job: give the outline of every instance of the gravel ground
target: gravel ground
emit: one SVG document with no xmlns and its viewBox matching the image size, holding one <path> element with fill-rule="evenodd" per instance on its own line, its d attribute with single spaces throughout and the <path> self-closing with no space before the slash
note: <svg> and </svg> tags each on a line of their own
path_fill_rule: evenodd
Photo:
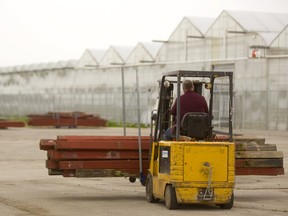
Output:
<svg viewBox="0 0 288 216">
<path fill-rule="evenodd" d="M 132 185 L 126 178 L 64 178 L 60 176 L 49 176 L 45 167 L 46 152 L 39 150 L 39 139 L 55 139 L 57 135 L 122 135 L 123 130 L 119 128 L 85 128 L 69 129 L 63 128 L 59 129 L 45 128 L 11 128 L 4 130 L 0 130 L 0 168 L 1 172 L 0 181 L 0 215 L 12 216 L 62 216 L 97 215 L 101 216 L 110 215 L 137 215 L 141 216 L 152 215 L 198 215 L 242 215 L 265 216 L 288 215 L 288 175 L 278 176 L 237 176 L 236 182 L 234 207 L 230 210 L 222 210 L 213 206 L 183 206 L 178 210 L 170 211 L 166 209 L 164 203 L 148 204 L 145 198 L 145 189 L 138 181 Z M 249 136 L 266 138 L 266 143 L 277 145 L 278 150 L 284 152 L 284 165 L 287 173 L 288 167 L 288 132 L 253 131 L 236 131 Z M 127 128 L 127 135 L 137 135 L 137 129 Z M 149 129 L 141 130 L 142 135 L 149 135 Z"/>
</svg>

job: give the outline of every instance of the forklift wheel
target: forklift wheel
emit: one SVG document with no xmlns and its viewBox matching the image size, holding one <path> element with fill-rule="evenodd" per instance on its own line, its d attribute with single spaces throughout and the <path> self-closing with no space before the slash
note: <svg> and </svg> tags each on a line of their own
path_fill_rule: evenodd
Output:
<svg viewBox="0 0 288 216">
<path fill-rule="evenodd" d="M 225 204 L 221 204 L 219 205 L 221 209 L 231 209 L 233 207 L 234 201 L 234 193 L 232 193 L 231 197 L 229 202 Z"/>
<path fill-rule="evenodd" d="M 150 173 L 149 173 L 146 179 L 146 198 L 149 203 L 155 203 L 159 202 L 159 199 L 154 197 L 153 192 L 153 179 Z"/>
<path fill-rule="evenodd" d="M 170 185 L 168 185 L 166 186 L 165 195 L 165 204 L 167 208 L 167 209 L 171 210 L 169 209 L 175 209 L 179 208 L 179 203 L 177 201 L 175 190 L 175 188 Z"/>
</svg>

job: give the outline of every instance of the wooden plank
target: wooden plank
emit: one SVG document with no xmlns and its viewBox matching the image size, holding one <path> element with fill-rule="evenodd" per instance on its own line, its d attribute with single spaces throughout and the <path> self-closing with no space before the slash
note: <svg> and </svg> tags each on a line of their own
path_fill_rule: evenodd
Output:
<svg viewBox="0 0 288 216">
<path fill-rule="evenodd" d="M 274 175 L 272 176 L 280 175 L 284 175 L 284 168 L 265 168 L 261 167 L 255 168 L 242 168 L 236 167 L 236 175 Z"/>
<path fill-rule="evenodd" d="M 62 173 L 63 177 L 76 177 L 76 170 L 63 170 L 63 175 Z"/>
<path fill-rule="evenodd" d="M 275 144 L 266 144 L 260 145 L 256 143 L 237 143 L 235 146 L 236 151 L 277 151 L 277 148 Z"/>
<path fill-rule="evenodd" d="M 113 169 L 83 169 L 79 170 L 80 169 L 76 170 L 76 177 L 139 177 L 139 169 L 123 169 L 119 170 Z M 143 174 L 146 175 L 147 175 L 148 170 L 146 169 Z"/>
<path fill-rule="evenodd" d="M 59 161 L 59 169 L 64 169 L 62 170 L 70 169 L 68 170 L 79 169 L 139 169 L 139 160 L 119 160 L 115 161 L 99 160 L 88 160 L 86 161 L 82 160 L 84 161 Z M 149 161 L 147 160 L 143 160 L 143 169 L 148 169 L 149 165 Z"/>
<path fill-rule="evenodd" d="M 275 167 L 279 168 L 283 167 L 283 159 L 281 158 L 282 159 L 278 158 L 280 159 L 236 159 L 235 164 L 236 167 L 270 167 Z"/>
<path fill-rule="evenodd" d="M 41 139 L 39 144 L 40 148 L 40 150 L 45 150 L 54 149 L 56 142 L 56 140 L 46 139 Z"/>
<path fill-rule="evenodd" d="M 25 123 L 20 121 L 8 120 L 0 120 L 0 128 L 15 127 L 25 127 Z"/>
<path fill-rule="evenodd" d="M 90 136 L 72 135 L 68 135 L 62 136 L 64 135 L 59 135 L 58 137 L 57 135 L 57 140 L 138 140 L 138 136 Z M 148 136 L 141 136 L 141 140 L 149 140 L 150 142 L 150 137 Z"/>
<path fill-rule="evenodd" d="M 238 144 L 245 143 L 255 143 L 259 145 L 261 145 L 265 144 L 265 138 L 261 138 L 249 137 L 234 137 L 234 141 L 236 144 L 240 143 Z"/>
<path fill-rule="evenodd" d="M 100 127 L 105 127 L 107 122 L 106 120 L 100 119 L 88 118 L 90 119 L 77 119 L 75 123 L 78 126 L 85 126 Z"/>
<path fill-rule="evenodd" d="M 242 158 L 260 158 L 258 159 L 265 158 L 283 158 L 283 152 L 277 151 L 236 151 L 235 154 L 235 158 L 239 159 Z"/>
<path fill-rule="evenodd" d="M 99 140 L 95 139 L 91 140 L 87 139 L 88 140 L 56 140 L 56 143 L 55 148 L 61 150 L 59 149 L 82 150 L 89 150 L 87 149 L 93 150 L 91 149 L 98 150 L 117 150 L 121 149 L 130 150 L 137 150 L 138 148 L 138 140 L 128 139 L 116 140 L 118 139 L 105 139 L 103 140 L 99 139 Z M 150 146 L 150 142 L 146 141 L 142 141 L 141 144 L 143 150 L 148 150 Z"/>
<path fill-rule="evenodd" d="M 48 157 L 53 160 L 95 160 L 104 159 L 108 160 L 123 159 L 139 159 L 139 154 L 138 150 L 132 151 L 120 151 L 100 150 L 93 150 L 81 151 L 77 150 L 73 151 L 64 151 L 48 150 Z M 148 157 L 149 151 L 142 151 L 142 158 L 144 159 L 148 159 Z"/>
<path fill-rule="evenodd" d="M 46 160 L 46 168 L 50 169 L 59 170 L 59 163 L 57 161 L 49 160 L 50 159 Z"/>
<path fill-rule="evenodd" d="M 100 127 L 106 126 L 107 121 L 96 116 L 89 114 L 75 112 L 65 113 L 51 113 L 51 112 L 44 115 L 28 115 L 29 117 L 28 125 L 35 126 L 54 126 L 58 127 L 65 126 L 73 127 L 82 126 L 90 126 L 97 127 L 102 126 Z"/>
<path fill-rule="evenodd" d="M 48 169 L 48 175 L 63 175 L 63 170 L 55 169 Z"/>
<path fill-rule="evenodd" d="M 34 118 L 32 119 L 31 119 L 27 122 L 29 126 L 53 126 L 57 125 L 57 121 L 56 119 L 40 118 Z"/>
</svg>

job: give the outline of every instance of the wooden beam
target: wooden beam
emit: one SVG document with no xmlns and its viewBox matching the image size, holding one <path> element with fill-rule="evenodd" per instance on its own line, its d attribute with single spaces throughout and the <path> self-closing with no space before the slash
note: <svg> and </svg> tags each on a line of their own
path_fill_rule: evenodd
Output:
<svg viewBox="0 0 288 216">
<path fill-rule="evenodd" d="M 138 150 L 138 139 L 136 136 L 135 139 L 123 139 L 119 140 L 115 139 L 109 139 L 109 137 L 105 138 L 107 139 L 102 139 L 96 140 L 98 139 L 88 140 L 90 139 L 84 140 L 56 140 L 56 143 L 55 148 L 58 150 L 66 149 L 75 150 L 89 150 L 87 149 L 94 150 L 120 150 L 118 149 L 127 150 Z M 142 144 L 142 149 L 149 149 L 150 145 L 150 141 L 144 140 L 140 143 Z"/>
<path fill-rule="evenodd" d="M 138 139 L 138 136 L 90 136 L 72 135 L 68 135 L 62 136 L 64 135 L 59 135 L 58 137 L 57 135 L 57 140 L 121 140 L 133 140 Z M 141 140 L 145 140 L 146 141 L 150 140 L 150 137 L 148 136 L 141 136 Z"/>
<path fill-rule="evenodd" d="M 123 169 L 119 170 L 113 169 L 79 169 L 77 170 L 76 171 L 76 177 L 134 177 L 139 177 L 139 169 Z M 147 169 L 142 171 L 146 172 L 142 174 L 146 175 L 148 171 Z"/>
<path fill-rule="evenodd" d="M 59 161 L 59 169 L 67 170 L 80 169 L 139 169 L 139 160 L 119 160 L 115 161 L 99 160 L 89 160 L 85 161 L 85 160 L 80 161 L 76 160 L 78 161 Z M 149 161 L 147 160 L 143 160 L 143 169 L 148 169 L 149 165 Z"/>
<path fill-rule="evenodd" d="M 59 170 L 59 163 L 57 161 L 49 160 L 50 159 L 46 160 L 46 168 L 54 170 Z"/>
<path fill-rule="evenodd" d="M 63 175 L 63 170 L 55 169 L 48 169 L 48 175 Z"/>
<path fill-rule="evenodd" d="M 237 167 L 236 170 L 236 175 L 270 175 L 274 176 L 279 175 L 284 175 L 284 168 L 252 168 L 241 168 Z"/>
<path fill-rule="evenodd" d="M 121 159 L 139 159 L 139 152 L 137 151 L 123 151 L 97 150 L 91 150 L 81 151 L 77 150 L 73 151 L 64 151 L 48 150 L 48 157 L 53 160 L 95 160 L 104 159 L 108 160 Z M 142 158 L 144 159 L 148 159 L 148 156 L 149 152 L 147 151 L 142 151 Z"/>
<path fill-rule="evenodd" d="M 0 120 L 0 128 L 16 127 L 25 127 L 25 123 L 20 121 L 6 120 Z"/>
<path fill-rule="evenodd" d="M 259 145 L 261 145 L 265 144 L 265 138 L 259 138 L 249 137 L 251 138 L 247 137 L 235 137 L 234 140 L 236 144 L 247 143 L 255 143 Z"/>
<path fill-rule="evenodd" d="M 238 151 L 235 153 L 235 157 L 236 159 L 241 158 L 260 158 L 258 159 L 265 158 L 283 158 L 283 152 L 277 151 Z"/>
<path fill-rule="evenodd" d="M 46 151 L 50 149 L 54 149 L 56 144 L 56 140 L 48 139 L 41 139 L 39 145 L 41 150 L 46 150 Z"/>
<path fill-rule="evenodd" d="M 283 159 L 281 158 L 282 159 L 278 158 L 280 159 L 236 159 L 235 165 L 237 169 L 239 167 L 245 168 L 243 167 L 275 167 L 279 168 L 283 167 Z"/>
<path fill-rule="evenodd" d="M 277 151 L 277 148 L 275 144 L 266 144 L 260 145 L 256 143 L 239 143 L 235 145 L 236 152 L 237 151 Z"/>
</svg>

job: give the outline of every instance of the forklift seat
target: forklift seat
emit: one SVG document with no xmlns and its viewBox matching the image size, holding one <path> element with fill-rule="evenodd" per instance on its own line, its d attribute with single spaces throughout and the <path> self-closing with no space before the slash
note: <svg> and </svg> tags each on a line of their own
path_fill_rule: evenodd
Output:
<svg viewBox="0 0 288 216">
<path fill-rule="evenodd" d="M 197 140 L 203 140 L 207 138 L 211 130 L 210 124 L 209 117 L 207 113 L 197 112 L 189 112 L 184 115 L 182 121 L 181 120 L 180 134 L 186 136 L 193 138 Z"/>
</svg>

